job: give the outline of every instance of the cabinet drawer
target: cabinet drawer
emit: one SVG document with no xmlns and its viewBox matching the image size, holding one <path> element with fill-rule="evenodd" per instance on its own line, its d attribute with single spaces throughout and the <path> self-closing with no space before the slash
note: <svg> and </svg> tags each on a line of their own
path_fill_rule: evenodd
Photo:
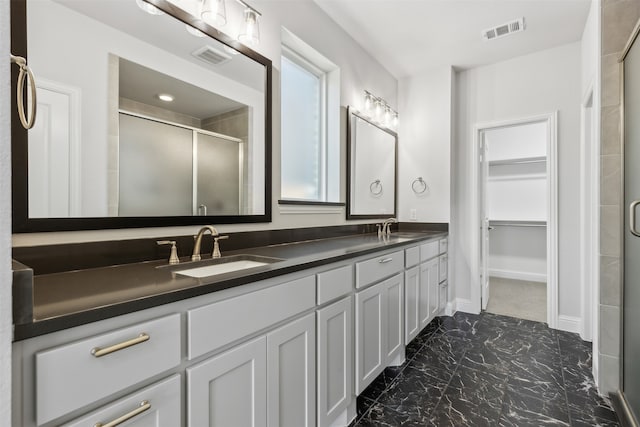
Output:
<svg viewBox="0 0 640 427">
<path fill-rule="evenodd" d="M 420 246 L 416 246 L 405 250 L 405 268 L 409 268 L 414 266 L 418 264 L 420 261 Z"/>
<path fill-rule="evenodd" d="M 446 238 L 439 240 L 439 254 L 443 254 L 447 253 L 448 249 L 448 239 Z"/>
<path fill-rule="evenodd" d="M 426 261 L 439 255 L 439 241 L 431 241 L 420 246 L 420 253 L 421 261 Z"/>
<path fill-rule="evenodd" d="M 320 305 L 332 300 L 336 299 L 350 292 L 353 288 L 353 270 L 352 265 L 342 267 L 317 274 L 317 304 Z"/>
<path fill-rule="evenodd" d="M 440 255 L 439 258 L 439 282 L 441 282 L 447 279 L 448 277 L 448 256 L 446 255 Z"/>
<path fill-rule="evenodd" d="M 178 365 L 181 359 L 180 314 L 168 316 L 44 351 L 39 352 L 35 355 L 36 375 L 36 403 L 38 424 L 45 423 L 65 414 L 152 376 L 158 374 Z"/>
<path fill-rule="evenodd" d="M 314 275 L 218 302 L 187 311 L 188 324 L 188 358 L 192 359 L 219 348 L 315 306 L 316 294 Z"/>
<path fill-rule="evenodd" d="M 122 417 L 126 417 L 127 426 L 135 427 L 139 426 L 172 427 L 181 425 L 181 388 L 179 375 L 175 375 L 169 378 L 149 387 L 143 389 L 65 425 L 62 427 L 81 427 L 101 425 L 105 425 Z"/>
<path fill-rule="evenodd" d="M 356 287 L 360 288 L 390 276 L 404 269 L 404 250 L 395 252 L 357 263 L 356 266 Z"/>
</svg>

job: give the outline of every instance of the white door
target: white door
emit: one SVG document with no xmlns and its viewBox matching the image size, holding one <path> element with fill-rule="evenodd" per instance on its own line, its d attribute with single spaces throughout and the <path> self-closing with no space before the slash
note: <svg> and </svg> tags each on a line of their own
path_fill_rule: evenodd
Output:
<svg viewBox="0 0 640 427">
<path fill-rule="evenodd" d="M 61 218 L 77 215 L 77 188 L 74 183 L 79 181 L 73 176 L 77 170 L 77 128 L 79 119 L 77 111 L 78 90 L 39 80 L 37 90 L 38 116 L 34 126 L 29 132 L 28 157 L 29 178 L 28 182 L 29 204 L 29 218 Z"/>
<path fill-rule="evenodd" d="M 317 373 L 318 427 L 329 426 L 351 404 L 354 393 L 353 388 L 353 341 L 352 337 L 353 319 L 352 297 L 348 297 L 317 311 L 317 330 L 318 346 Z"/>
<path fill-rule="evenodd" d="M 267 427 L 267 412 L 266 338 L 262 337 L 239 346 L 187 369 L 187 422 L 189 427 Z"/>
<path fill-rule="evenodd" d="M 288 324 L 272 332 L 267 335 L 267 385 L 268 389 L 267 400 L 268 425 L 274 427 L 310 427 L 315 426 L 315 411 L 316 361 L 315 312 Z"/>
<path fill-rule="evenodd" d="M 480 281 L 482 290 L 481 294 L 482 310 L 486 309 L 488 304 L 490 294 L 489 267 L 489 232 L 491 228 L 489 224 L 489 220 L 487 210 L 487 185 L 489 174 L 489 162 L 487 156 L 487 146 L 483 132 L 481 136 L 480 157 L 480 166 L 479 170 L 481 175 L 479 181 L 480 208 L 481 228 L 481 249 L 480 247 L 481 260 Z"/>
</svg>

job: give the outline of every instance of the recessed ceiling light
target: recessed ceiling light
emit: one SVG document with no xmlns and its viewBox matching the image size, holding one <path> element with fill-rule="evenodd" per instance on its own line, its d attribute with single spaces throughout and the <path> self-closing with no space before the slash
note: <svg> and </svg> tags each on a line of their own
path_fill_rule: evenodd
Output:
<svg viewBox="0 0 640 427">
<path fill-rule="evenodd" d="M 155 6 L 143 0 L 136 0 L 136 3 L 140 9 L 152 15 L 163 15 L 164 13 L 163 11 L 159 9 Z"/>
<path fill-rule="evenodd" d="M 161 100 L 167 102 L 172 102 L 174 99 L 175 98 L 171 95 L 167 94 L 160 94 L 156 96 Z"/>
</svg>

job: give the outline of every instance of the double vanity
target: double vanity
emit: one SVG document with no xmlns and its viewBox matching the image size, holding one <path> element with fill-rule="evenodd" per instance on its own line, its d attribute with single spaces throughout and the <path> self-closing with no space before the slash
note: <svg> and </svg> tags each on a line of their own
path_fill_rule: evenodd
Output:
<svg viewBox="0 0 640 427">
<path fill-rule="evenodd" d="M 170 265 L 167 260 L 143 262 L 34 276 L 33 321 L 15 327 L 13 425 L 30 426 L 108 426 L 131 418 L 131 425 L 178 426 L 316 426 L 347 425 L 356 416 L 356 398 L 386 367 L 404 362 L 406 345 L 447 305 L 447 235 L 443 232 L 414 232 L 380 237 L 368 234 L 274 245 L 224 253 L 222 258 Z M 251 268 L 246 262 L 262 263 Z"/>
</svg>

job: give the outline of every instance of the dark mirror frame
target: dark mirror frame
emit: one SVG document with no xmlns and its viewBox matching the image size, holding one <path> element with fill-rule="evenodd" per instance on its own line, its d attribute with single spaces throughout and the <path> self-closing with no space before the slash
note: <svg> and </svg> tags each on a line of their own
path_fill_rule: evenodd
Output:
<svg viewBox="0 0 640 427">
<path fill-rule="evenodd" d="M 349 106 L 347 110 L 347 177 L 346 200 L 346 217 L 348 220 L 365 219 L 380 219 L 384 218 L 397 217 L 398 195 L 398 137 L 397 133 L 390 129 L 383 127 L 369 119 L 354 108 Z M 394 147 L 395 157 L 394 168 L 394 208 L 392 214 L 352 214 L 351 197 L 351 185 L 353 180 L 352 175 L 352 159 L 353 155 L 352 148 L 352 126 L 352 116 L 355 116 L 371 124 L 382 131 L 386 132 L 393 136 L 395 140 Z"/>
<path fill-rule="evenodd" d="M 12 171 L 12 225 L 14 233 L 53 231 L 64 231 L 133 228 L 219 224 L 272 222 L 272 67 L 272 61 L 196 18 L 165 0 L 146 0 L 169 15 L 196 28 L 222 43 L 231 47 L 259 63 L 265 67 L 265 180 L 264 184 L 265 198 L 265 213 L 259 215 L 207 216 L 128 217 L 84 217 L 62 218 L 29 218 L 28 201 L 28 133 L 21 124 L 17 111 L 16 93 L 17 89 L 18 67 L 11 66 L 11 91 L 12 129 L 11 133 Z M 11 53 L 28 59 L 27 50 L 27 0 L 11 0 L 10 6 L 11 22 Z"/>
</svg>

